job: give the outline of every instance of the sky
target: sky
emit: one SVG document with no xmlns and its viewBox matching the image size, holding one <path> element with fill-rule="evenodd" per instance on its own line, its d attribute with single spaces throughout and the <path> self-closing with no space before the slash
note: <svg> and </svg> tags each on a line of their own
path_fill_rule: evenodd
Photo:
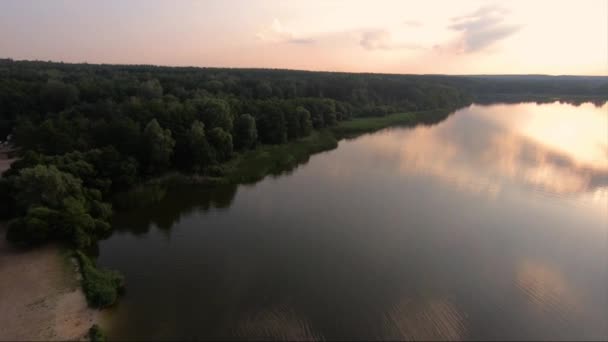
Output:
<svg viewBox="0 0 608 342">
<path fill-rule="evenodd" d="M 499 2 L 466 0 L 452 1 L 364 0 L 221 0 L 217 1 L 109 0 L 100 1 L 76 0 L 35 1 L 31 0 L 0 0 L 0 58 L 73 62 L 186 66 L 277 68 L 334 71 L 423 74 L 547 74 L 608 75 L 608 0 L 548 1 L 544 0 Z"/>
</svg>

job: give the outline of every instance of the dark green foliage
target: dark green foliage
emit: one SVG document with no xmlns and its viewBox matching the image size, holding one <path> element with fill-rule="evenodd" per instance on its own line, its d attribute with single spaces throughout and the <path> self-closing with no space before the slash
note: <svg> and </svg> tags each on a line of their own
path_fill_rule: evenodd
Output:
<svg viewBox="0 0 608 342">
<path fill-rule="evenodd" d="M 205 125 L 199 121 L 194 121 L 188 133 L 188 161 L 192 169 L 196 171 L 202 170 L 207 166 L 211 164 L 214 158 L 212 149 L 207 140 L 205 130 Z"/>
<path fill-rule="evenodd" d="M 152 173 L 164 170 L 168 168 L 175 144 L 170 130 L 162 128 L 156 119 L 152 119 L 146 126 L 143 133 L 143 147 L 145 163 L 149 172 Z"/>
<path fill-rule="evenodd" d="M 138 95 L 146 99 L 151 99 L 160 98 L 163 93 L 163 89 L 160 83 L 157 79 L 152 79 L 154 80 L 149 80 L 141 83 L 138 90 Z"/>
<path fill-rule="evenodd" d="M 312 124 L 310 112 L 305 108 L 301 106 L 299 106 L 296 110 L 298 121 L 298 136 L 308 136 L 312 130 Z"/>
<path fill-rule="evenodd" d="M 235 147 L 238 149 L 249 149 L 254 147 L 256 143 L 257 139 L 257 130 L 256 125 L 255 118 L 249 114 L 242 114 L 237 118 L 235 122 L 234 133 Z"/>
<path fill-rule="evenodd" d="M 42 88 L 40 94 L 40 100 L 46 110 L 51 111 L 58 111 L 67 108 L 73 104 L 78 100 L 78 89 L 73 85 L 64 83 L 57 80 L 49 80 Z"/>
<path fill-rule="evenodd" d="M 228 132 L 232 131 L 233 123 L 233 118 L 228 103 L 222 99 L 212 98 L 208 98 L 196 102 L 196 108 L 200 119 L 204 122 L 207 129 L 212 129 L 218 127 Z"/>
<path fill-rule="evenodd" d="M 260 140 L 265 143 L 276 144 L 280 144 L 287 141 L 287 130 L 285 117 L 280 104 L 276 101 L 266 101 L 259 104 L 258 115 L 256 118 L 256 123 L 259 133 Z"/>
<path fill-rule="evenodd" d="M 255 90 L 256 97 L 262 99 L 266 99 L 271 97 L 273 92 L 272 87 L 269 82 L 265 81 L 264 81 L 257 83 Z"/>
<path fill-rule="evenodd" d="M 75 255 L 79 262 L 83 279 L 82 284 L 85 295 L 90 306 L 99 308 L 108 307 L 115 303 L 118 297 L 124 289 L 124 277 L 115 271 L 96 268 L 95 264 L 83 253 L 78 250 Z"/>
<path fill-rule="evenodd" d="M 56 210 L 50 209 L 46 207 L 41 206 L 28 209 L 25 216 L 15 219 L 10 222 L 6 236 L 8 240 L 20 245 L 27 245 L 40 243 L 46 241 L 58 233 L 61 228 L 59 224 L 61 221 L 61 213 Z"/>
<path fill-rule="evenodd" d="M 308 160 L 309 156 L 315 153 L 335 148 L 337 145 L 337 141 L 333 134 L 326 130 L 314 132 L 308 137 L 279 145 L 265 145 L 239 155 L 226 164 L 222 171 L 218 176 L 222 176 L 227 182 L 232 183 L 253 182 L 258 180 L 269 174 L 278 174 L 292 170 L 299 164 Z"/>
<path fill-rule="evenodd" d="M 7 238 L 16 243 L 24 245 L 39 243 L 55 238 L 65 239 L 78 248 L 88 247 L 100 236 L 107 234 L 110 228 L 107 222 L 112 214 L 111 205 L 102 202 L 99 190 L 91 189 L 82 187 L 82 181 L 69 173 L 63 172 L 53 165 L 48 166 L 40 164 L 36 166 L 22 169 L 18 174 L 10 179 L 14 194 L 16 211 L 24 214 L 10 221 Z"/>
<path fill-rule="evenodd" d="M 59 171 L 56 166 L 51 166 L 37 165 L 37 166 L 21 170 L 18 176 L 15 177 L 14 184 L 16 191 L 16 201 L 18 206 L 26 210 L 35 206 L 48 206 L 52 208 L 57 208 L 61 207 L 63 199 L 70 197 L 81 198 L 83 197 L 81 181 L 71 174 Z"/>
<path fill-rule="evenodd" d="M 92 342 L 104 342 L 106 341 L 106 337 L 102 330 L 101 329 L 97 324 L 94 324 L 89 330 L 88 337 L 89 335 L 89 340 Z"/>
<path fill-rule="evenodd" d="M 209 141 L 215 152 L 215 156 L 216 160 L 220 162 L 227 161 L 231 156 L 233 151 L 233 147 L 232 136 L 219 127 L 214 127 L 209 133 Z"/>
</svg>

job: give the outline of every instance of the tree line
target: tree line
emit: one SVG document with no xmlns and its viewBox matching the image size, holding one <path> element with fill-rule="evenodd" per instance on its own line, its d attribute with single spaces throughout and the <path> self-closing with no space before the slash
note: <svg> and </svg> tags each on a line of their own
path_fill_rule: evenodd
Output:
<svg viewBox="0 0 608 342">
<path fill-rule="evenodd" d="M 492 93 L 527 94 L 550 85 L 561 92 L 596 95 L 608 88 L 606 79 L 589 78 L 557 80 L 542 79 L 359 74 L 278 70 L 186 68 L 144 66 L 100 65 L 18 61 L 0 59 L 0 141 L 10 136 L 12 145 L 17 149 L 18 158 L 0 180 L 0 216 L 11 219 L 7 236 L 11 240 L 23 244 L 39 243 L 52 239 L 66 240 L 81 250 L 87 248 L 111 231 L 112 195 L 170 170 L 207 175 L 217 174 L 219 166 L 238 154 L 255 148 L 260 144 L 281 144 L 310 135 L 312 131 L 331 127 L 340 121 L 366 116 L 383 116 L 397 112 L 430 110 L 460 106 Z"/>
</svg>

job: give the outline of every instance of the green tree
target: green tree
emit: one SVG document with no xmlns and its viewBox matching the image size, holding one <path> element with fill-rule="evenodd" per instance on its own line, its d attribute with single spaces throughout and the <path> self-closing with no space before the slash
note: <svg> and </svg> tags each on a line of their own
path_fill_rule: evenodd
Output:
<svg viewBox="0 0 608 342">
<path fill-rule="evenodd" d="M 24 245 L 37 244 L 48 240 L 57 234 L 58 229 L 58 225 L 61 216 L 60 211 L 43 206 L 34 206 L 27 210 L 26 215 L 10 221 L 6 237 L 10 241 Z"/>
<path fill-rule="evenodd" d="M 297 111 L 295 110 L 286 110 L 284 112 L 286 123 L 287 131 L 287 135 L 288 139 L 295 139 L 299 137 L 301 129 Z"/>
<path fill-rule="evenodd" d="M 257 130 L 256 125 L 255 118 L 249 114 L 241 114 L 237 119 L 235 123 L 234 131 L 235 135 L 235 146 L 239 149 L 248 149 L 254 147 L 257 141 Z"/>
<path fill-rule="evenodd" d="M 300 106 L 296 108 L 297 117 L 299 122 L 299 136 L 308 136 L 311 132 L 313 127 L 312 126 L 311 116 L 309 111 L 305 108 L 301 106 Z"/>
<path fill-rule="evenodd" d="M 77 248 L 84 248 L 90 246 L 100 236 L 108 233 L 110 227 L 107 222 L 111 214 L 111 208 L 109 204 L 101 202 L 101 193 L 97 190 L 82 188 L 81 180 L 68 173 L 61 171 L 53 165 L 39 165 L 21 170 L 13 180 L 18 208 L 24 215 L 10 222 L 7 238 L 15 242 L 28 244 L 42 242 L 52 238 L 63 238 L 72 242 Z"/>
<path fill-rule="evenodd" d="M 147 160 L 148 172 L 157 172 L 166 169 L 169 165 L 170 159 L 172 155 L 175 142 L 172 137 L 171 131 L 167 129 L 162 128 L 156 119 L 152 119 L 146 126 L 143 133 L 144 143 L 144 151 L 145 155 L 143 159 Z"/>
<path fill-rule="evenodd" d="M 257 84 L 255 91 L 258 99 L 267 99 L 271 97 L 273 93 L 273 91 L 272 87 L 269 82 L 265 81 L 262 81 Z"/>
<path fill-rule="evenodd" d="M 263 101 L 259 107 L 259 113 L 257 119 L 257 126 L 259 135 L 262 142 L 274 144 L 280 144 L 287 141 L 287 130 L 285 117 L 280 105 L 280 104 L 275 101 Z"/>
<path fill-rule="evenodd" d="M 221 128 L 217 127 L 212 129 L 209 133 L 209 141 L 214 149 L 215 151 L 217 161 L 224 161 L 229 160 L 232 154 L 233 148 L 232 136 Z"/>
<path fill-rule="evenodd" d="M 204 123 L 207 130 L 210 130 L 217 127 L 221 128 L 225 131 L 228 132 L 232 131 L 233 123 L 233 119 L 229 104 L 225 100 L 214 98 L 208 98 L 199 103 L 197 107 L 200 112 L 200 117 Z"/>
<path fill-rule="evenodd" d="M 37 206 L 46 206 L 52 208 L 61 208 L 63 201 L 66 197 L 71 197 L 82 198 L 83 196 L 81 181 L 70 174 L 58 170 L 56 166 L 37 165 L 37 166 L 21 170 L 19 174 L 14 178 L 15 196 L 17 205 L 24 210 Z"/>
<path fill-rule="evenodd" d="M 47 110 L 56 112 L 64 109 L 75 103 L 78 99 L 78 90 L 75 86 L 66 84 L 57 80 L 49 80 L 42 88 L 40 94 L 40 99 L 45 109 Z"/>
<path fill-rule="evenodd" d="M 160 83 L 157 79 L 153 79 L 141 83 L 138 90 L 138 95 L 145 99 L 154 99 L 162 97 L 163 93 L 163 89 Z"/>
<path fill-rule="evenodd" d="M 194 121 L 188 134 L 188 141 L 190 152 L 190 160 L 192 167 L 195 171 L 199 171 L 212 162 L 212 152 L 206 137 L 205 130 L 205 125 L 199 121 Z"/>
</svg>

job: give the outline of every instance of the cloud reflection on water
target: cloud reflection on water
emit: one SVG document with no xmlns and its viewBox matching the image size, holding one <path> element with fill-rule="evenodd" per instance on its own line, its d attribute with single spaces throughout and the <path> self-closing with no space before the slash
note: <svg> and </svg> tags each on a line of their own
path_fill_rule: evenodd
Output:
<svg viewBox="0 0 608 342">
<path fill-rule="evenodd" d="M 402 173 L 431 175 L 458 188 L 477 193 L 483 193 L 493 196 L 511 185 L 522 186 L 537 192 L 543 192 L 551 195 L 566 196 L 593 194 L 588 198 L 598 201 L 606 201 L 608 182 L 608 156 L 602 153 L 608 145 L 603 129 L 569 130 L 564 142 L 558 140 L 555 135 L 538 128 L 542 120 L 547 121 L 547 126 L 558 126 L 597 127 L 607 117 L 599 115 L 608 107 L 598 108 L 588 107 L 580 108 L 576 118 L 565 119 L 572 106 L 550 105 L 553 116 L 529 110 L 525 107 L 535 104 L 517 105 L 513 113 L 513 107 L 503 106 L 490 106 L 493 110 L 487 111 L 488 107 L 478 110 L 479 106 L 471 106 L 436 127 L 420 127 L 410 130 L 390 130 L 383 134 L 370 135 L 360 143 L 388 160 L 396 160 Z M 576 133 L 576 144 L 569 144 L 568 140 Z M 534 117 L 523 121 L 521 113 Z M 581 149 L 591 149 L 594 145 L 599 149 L 591 151 Z M 563 120 L 556 124 L 551 120 Z"/>
</svg>

